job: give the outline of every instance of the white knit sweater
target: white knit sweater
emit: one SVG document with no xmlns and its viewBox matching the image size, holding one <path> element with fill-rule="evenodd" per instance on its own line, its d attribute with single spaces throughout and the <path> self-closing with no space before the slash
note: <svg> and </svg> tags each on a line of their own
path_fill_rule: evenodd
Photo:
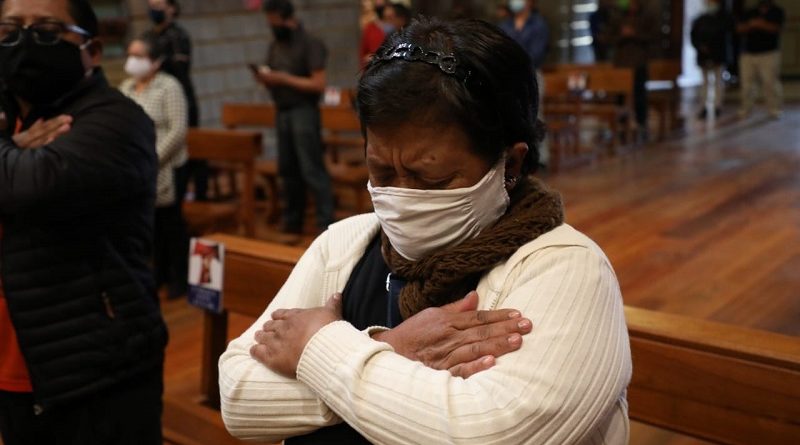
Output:
<svg viewBox="0 0 800 445">
<path fill-rule="evenodd" d="M 313 336 L 302 354 L 296 380 L 278 376 L 249 356 L 254 334 L 277 308 L 318 307 L 334 292 L 342 291 L 353 268 L 380 227 L 373 214 L 354 217 L 334 225 L 310 246 L 273 302 L 255 324 L 229 345 L 219 362 L 223 420 L 229 431 L 238 438 L 273 442 L 345 421 L 375 444 L 511 444 L 628 443 L 628 423 L 625 391 L 631 375 L 630 349 L 619 286 L 609 261 L 594 242 L 565 224 L 519 249 L 507 262 L 498 265 L 479 281 L 480 309 L 514 308 L 533 321 L 533 332 L 524 337 L 522 349 L 498 358 L 496 366 L 466 379 L 451 376 L 448 371 L 437 371 L 394 353 L 388 344 L 376 341 L 344 321 L 330 323 Z"/>
</svg>

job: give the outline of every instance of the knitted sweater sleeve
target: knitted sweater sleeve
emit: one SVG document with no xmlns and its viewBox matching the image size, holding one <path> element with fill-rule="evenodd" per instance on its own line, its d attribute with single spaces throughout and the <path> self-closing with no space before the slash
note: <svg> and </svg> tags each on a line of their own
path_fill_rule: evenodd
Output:
<svg viewBox="0 0 800 445">
<path fill-rule="evenodd" d="M 466 379 L 451 376 L 447 371 L 436 371 L 394 353 L 387 344 L 373 341 L 343 321 L 328 324 L 314 336 L 303 351 L 297 377 L 332 410 L 371 441 L 382 444 L 441 444 L 464 443 L 499 444 L 565 444 L 593 440 L 601 442 L 624 443 L 627 439 L 627 420 L 624 396 L 631 372 L 630 352 L 620 290 L 612 269 L 600 251 L 589 246 L 551 246 L 534 252 L 509 272 L 500 295 L 499 307 L 516 308 L 533 321 L 534 331 L 525 337 L 521 349 L 499 358 L 495 367 Z"/>
<path fill-rule="evenodd" d="M 219 361 L 219 380 L 222 418 L 227 428 L 234 436 L 244 439 L 277 442 L 287 437 L 304 434 L 325 426 L 341 422 L 340 418 L 324 404 L 306 384 L 277 374 L 252 358 L 248 352 L 254 343 L 254 333 L 270 319 L 273 312 L 280 308 L 308 308 L 320 306 L 325 283 L 324 278 L 325 263 L 321 247 L 327 234 L 323 234 L 309 248 L 293 270 L 289 278 L 265 311 L 253 325 L 239 337 L 231 342 Z"/>
</svg>

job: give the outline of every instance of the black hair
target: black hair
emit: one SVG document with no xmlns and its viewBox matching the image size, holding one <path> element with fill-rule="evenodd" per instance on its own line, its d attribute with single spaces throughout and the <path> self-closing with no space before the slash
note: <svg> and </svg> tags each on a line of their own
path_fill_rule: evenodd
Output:
<svg viewBox="0 0 800 445">
<path fill-rule="evenodd" d="M 410 23 L 412 17 L 412 13 L 410 9 L 404 5 L 400 3 L 391 3 L 387 6 L 390 6 L 398 17 L 404 19 L 406 24 Z"/>
<path fill-rule="evenodd" d="M 376 56 L 363 72 L 358 85 L 357 108 L 365 137 L 367 128 L 396 125 L 411 122 L 421 125 L 459 125 L 473 143 L 472 150 L 492 165 L 498 161 L 505 149 L 518 142 L 525 142 L 530 146 L 521 170 L 523 174 L 535 171 L 539 158 L 538 146 L 544 135 L 544 125 L 537 119 L 538 107 L 538 88 L 534 70 L 527 54 L 521 47 L 497 27 L 481 20 L 467 19 L 446 22 L 436 19 L 421 18 L 415 20 L 407 27 L 389 37 L 379 49 Z M 455 55 L 460 72 L 470 72 L 466 79 L 447 73 L 437 65 L 398 58 L 383 60 L 381 56 L 401 44 L 417 45 L 425 50 Z"/>
<path fill-rule="evenodd" d="M 173 18 L 175 18 L 175 19 L 179 17 L 181 12 L 181 8 L 180 3 L 176 0 L 168 0 L 166 1 L 169 6 L 173 7 L 175 11 L 174 14 Z"/>
<path fill-rule="evenodd" d="M 263 10 L 267 13 L 278 13 L 282 19 L 287 19 L 293 17 L 294 13 L 294 7 L 290 0 L 264 0 Z"/>
<path fill-rule="evenodd" d="M 133 39 L 132 38 L 131 42 L 138 41 L 144 43 L 147 48 L 147 54 L 148 58 L 154 61 L 157 61 L 165 57 L 164 49 L 159 45 L 156 37 L 148 34 L 145 34 L 141 36 Z"/>
<path fill-rule="evenodd" d="M 68 0 L 68 7 L 70 15 L 77 25 L 87 31 L 91 37 L 97 36 L 99 31 L 98 19 L 89 1 L 85 0 Z"/>
</svg>

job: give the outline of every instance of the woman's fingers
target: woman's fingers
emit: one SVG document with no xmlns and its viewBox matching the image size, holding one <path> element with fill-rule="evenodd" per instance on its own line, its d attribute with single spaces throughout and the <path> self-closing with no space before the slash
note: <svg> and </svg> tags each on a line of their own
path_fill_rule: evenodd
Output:
<svg viewBox="0 0 800 445">
<path fill-rule="evenodd" d="M 495 323 L 505 322 L 511 319 L 516 319 L 521 317 L 520 311 L 512 309 L 501 309 L 499 310 L 486 310 L 463 312 L 455 315 L 452 322 L 453 326 L 457 329 L 464 330 L 477 326 L 488 325 Z"/>
<path fill-rule="evenodd" d="M 468 378 L 475 374 L 489 369 L 496 364 L 496 359 L 492 356 L 484 356 L 470 362 L 459 364 L 449 369 L 449 371 L 454 377 Z"/>
<path fill-rule="evenodd" d="M 476 342 L 465 344 L 454 349 L 444 360 L 439 366 L 436 366 L 437 369 L 451 369 L 457 366 L 471 363 L 483 357 L 491 356 L 496 358 L 517 350 L 521 347 L 523 339 L 521 334 L 517 333 L 497 335 L 496 336 Z M 467 368 L 471 370 L 475 366 L 474 364 Z"/>
</svg>

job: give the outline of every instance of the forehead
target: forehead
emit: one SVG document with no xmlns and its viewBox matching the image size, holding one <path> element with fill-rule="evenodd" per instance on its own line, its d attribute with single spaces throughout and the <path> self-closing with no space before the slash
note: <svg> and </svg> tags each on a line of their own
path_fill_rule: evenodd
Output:
<svg viewBox="0 0 800 445">
<path fill-rule="evenodd" d="M 162 9 L 166 8 L 167 4 L 167 0 L 149 0 L 148 2 L 150 7 L 157 9 Z"/>
<path fill-rule="evenodd" d="M 147 51 L 147 45 L 143 42 L 139 40 L 134 40 L 129 44 L 128 48 L 128 52 L 132 54 L 145 54 Z"/>
<path fill-rule="evenodd" d="M 408 123 L 395 126 L 382 126 L 367 129 L 367 149 L 368 155 L 390 158 L 399 151 L 402 158 L 424 159 L 429 163 L 449 163 L 457 159 L 461 161 L 481 161 L 480 157 L 473 153 L 470 139 L 464 131 L 456 125 L 417 125 L 413 123 Z"/>
<path fill-rule="evenodd" d="M 7 19 L 12 19 L 27 22 L 33 22 L 45 19 L 54 19 L 70 23 L 74 21 L 69 13 L 68 0 L 6 0 L 2 2 L 2 18 Z"/>
</svg>

